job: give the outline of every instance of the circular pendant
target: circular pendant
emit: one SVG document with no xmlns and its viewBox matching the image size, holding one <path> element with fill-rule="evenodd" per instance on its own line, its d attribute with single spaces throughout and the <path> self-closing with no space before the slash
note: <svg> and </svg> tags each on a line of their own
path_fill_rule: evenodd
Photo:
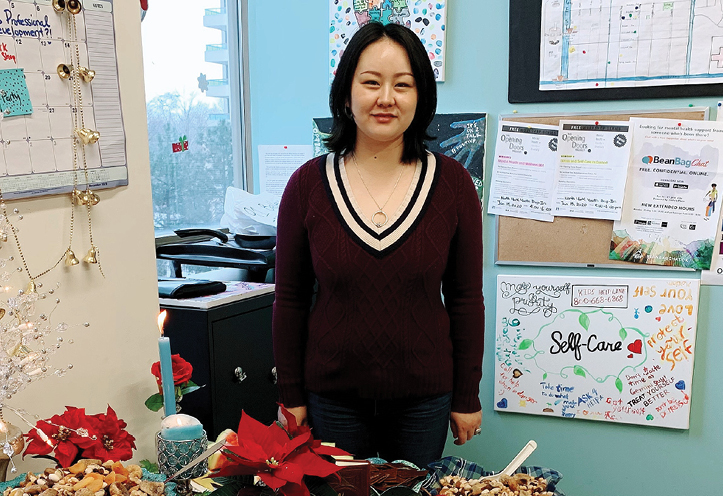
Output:
<svg viewBox="0 0 723 496">
<path fill-rule="evenodd" d="M 372 223 L 378 228 L 380 228 L 387 224 L 388 220 L 388 217 L 386 213 L 380 209 L 373 214 L 371 218 Z"/>
</svg>

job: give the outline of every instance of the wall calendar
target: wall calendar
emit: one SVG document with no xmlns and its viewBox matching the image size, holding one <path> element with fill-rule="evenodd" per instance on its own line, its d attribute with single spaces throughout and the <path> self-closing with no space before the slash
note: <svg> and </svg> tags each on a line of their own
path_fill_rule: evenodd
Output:
<svg viewBox="0 0 723 496">
<path fill-rule="evenodd" d="M 4 198 L 8 199 L 71 192 L 75 184 L 83 188 L 87 184 L 93 189 L 116 187 L 128 184 L 126 144 L 119 88 L 112 0 L 0 0 L 0 186 Z M 99 132 L 99 141 L 84 147 L 86 163 L 73 167 L 73 143 L 76 138 L 73 115 L 80 111 L 84 114 L 85 127 Z M 82 83 L 82 109 L 77 108 L 73 95 L 72 69 L 67 71 L 74 57 L 79 58 L 81 69 L 88 69 L 94 76 Z M 79 11 L 71 17 L 75 23 L 75 37 L 71 36 L 69 17 L 62 9 L 75 7 Z"/>
</svg>

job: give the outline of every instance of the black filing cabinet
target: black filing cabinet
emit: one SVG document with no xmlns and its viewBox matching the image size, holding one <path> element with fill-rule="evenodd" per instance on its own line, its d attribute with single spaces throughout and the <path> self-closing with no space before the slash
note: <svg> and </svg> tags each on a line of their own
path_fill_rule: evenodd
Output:
<svg viewBox="0 0 723 496">
<path fill-rule="evenodd" d="M 273 362 L 271 328 L 273 293 L 268 293 L 206 309 L 184 307 L 182 299 L 175 305 L 162 305 L 168 312 L 164 328 L 165 335 L 170 338 L 172 354 L 179 354 L 194 366 L 192 380 L 202 388 L 185 396 L 181 402 L 182 412 L 197 418 L 202 422 L 210 440 L 215 439 L 220 432 L 228 428 L 237 430 L 242 410 L 257 420 L 267 425 L 276 419 L 278 398 L 276 384 L 276 373 Z"/>
</svg>

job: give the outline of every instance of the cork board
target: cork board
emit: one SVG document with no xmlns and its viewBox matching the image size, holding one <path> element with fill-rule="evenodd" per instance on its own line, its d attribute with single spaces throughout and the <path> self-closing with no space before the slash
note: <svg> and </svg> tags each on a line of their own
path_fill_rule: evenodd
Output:
<svg viewBox="0 0 723 496">
<path fill-rule="evenodd" d="M 497 227 L 496 264 L 544 265 L 568 265 L 572 266 L 642 268 L 641 264 L 637 264 L 609 259 L 609 252 L 612 233 L 613 221 L 608 220 L 556 217 L 552 223 L 497 215 Z M 627 120 L 631 117 L 637 117 L 698 120 L 706 120 L 708 115 L 708 107 L 691 107 L 683 109 L 618 113 L 602 113 L 559 115 L 505 115 L 500 117 L 500 121 L 510 121 L 540 124 L 558 125 L 560 120 L 569 120 L 573 119 L 601 121 L 612 120 Z M 643 266 L 647 269 L 654 268 L 671 269 L 669 267 Z"/>
</svg>

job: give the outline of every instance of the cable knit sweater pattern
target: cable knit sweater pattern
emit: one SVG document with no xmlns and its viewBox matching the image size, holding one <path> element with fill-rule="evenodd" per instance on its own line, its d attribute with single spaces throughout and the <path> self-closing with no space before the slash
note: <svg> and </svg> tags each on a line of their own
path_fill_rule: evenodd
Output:
<svg viewBox="0 0 723 496">
<path fill-rule="evenodd" d="M 480 203 L 470 176 L 460 163 L 443 155 L 431 154 L 418 167 L 404 203 L 386 226 L 378 228 L 358 214 L 342 161 L 331 155 L 310 160 L 292 175 L 280 203 L 277 230 L 276 287 L 273 321 L 273 341 L 280 399 L 287 408 L 305 404 L 305 389 L 321 395 L 350 394 L 365 398 L 390 399 L 422 397 L 453 392 L 452 410 L 465 414 L 480 410 L 479 393 L 484 335 L 484 309 L 482 293 L 482 240 Z M 315 280 L 318 284 L 316 300 L 311 308 Z"/>
</svg>

